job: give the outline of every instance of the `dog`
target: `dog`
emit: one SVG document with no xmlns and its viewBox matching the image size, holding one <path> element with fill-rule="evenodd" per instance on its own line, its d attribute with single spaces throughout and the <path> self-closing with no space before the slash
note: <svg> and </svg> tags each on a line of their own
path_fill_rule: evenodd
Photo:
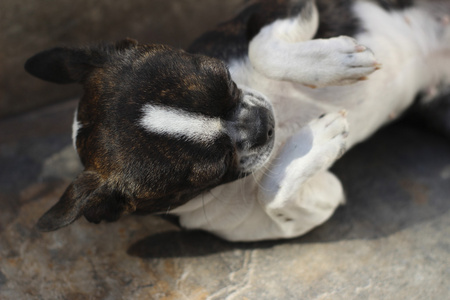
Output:
<svg viewBox="0 0 450 300">
<path fill-rule="evenodd" d="M 233 19 L 204 34 L 185 51 L 162 45 L 143 45 L 130 38 L 116 43 L 77 48 L 59 47 L 36 54 L 25 63 L 26 70 L 34 76 L 56 83 L 80 83 L 85 88 L 73 122 L 73 142 L 85 169 L 68 187 L 58 202 L 40 218 L 36 227 L 42 231 L 51 231 L 70 224 L 83 215 L 89 222 L 114 221 L 127 214 L 170 214 L 178 216 L 181 227 L 206 230 L 229 241 L 251 241 L 297 237 L 324 223 L 345 200 L 344 191 L 339 179 L 327 169 L 348 149 L 369 137 L 382 126 L 396 119 L 420 97 L 420 103 L 430 102 L 450 86 L 450 6 L 447 1 L 379 0 L 262 0 L 251 4 Z"/>
</svg>

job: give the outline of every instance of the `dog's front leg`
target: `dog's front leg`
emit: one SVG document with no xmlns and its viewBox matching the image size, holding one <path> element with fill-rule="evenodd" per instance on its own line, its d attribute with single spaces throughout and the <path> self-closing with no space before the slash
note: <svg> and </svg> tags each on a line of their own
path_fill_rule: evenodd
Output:
<svg viewBox="0 0 450 300">
<path fill-rule="evenodd" d="M 292 237 L 300 235 L 323 223 L 330 217 L 338 205 L 344 201 L 344 194 L 339 180 L 332 174 L 326 171 L 345 150 L 348 127 L 344 112 L 329 114 L 312 122 L 291 138 L 273 161 L 263 180 L 258 199 L 261 205 L 277 226 L 273 227 L 273 237 Z"/>
<path fill-rule="evenodd" d="M 381 65 L 377 61 L 372 51 L 363 45 L 358 44 L 356 40 L 347 36 L 342 36 L 329 39 L 312 39 L 317 31 L 318 27 L 318 13 L 313 1 L 296 17 L 276 21 L 264 27 L 260 31 L 251 41 L 249 45 L 249 58 L 252 65 L 258 72 L 271 79 L 294 82 L 313 87 L 323 87 L 333 85 L 344 85 L 354 83 L 361 80 L 365 80 L 368 75 L 379 69 Z"/>
</svg>

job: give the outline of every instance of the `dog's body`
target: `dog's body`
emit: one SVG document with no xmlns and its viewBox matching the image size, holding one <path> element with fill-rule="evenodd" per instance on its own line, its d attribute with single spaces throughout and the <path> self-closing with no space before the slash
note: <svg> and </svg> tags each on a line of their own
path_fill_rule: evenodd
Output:
<svg viewBox="0 0 450 300">
<path fill-rule="evenodd" d="M 450 30 L 448 16 L 450 5 L 444 1 L 343 1 L 275 0 L 260 1 L 247 9 L 235 19 L 206 34 L 191 46 L 190 52 L 218 58 L 227 64 L 229 71 L 217 60 L 185 53 L 162 46 L 139 46 L 129 40 L 108 49 L 55 49 L 38 55 L 27 63 L 27 69 L 38 77 L 57 82 L 82 82 L 87 92 L 81 101 L 74 124 L 74 142 L 86 169 L 71 185 L 61 199 L 37 224 L 42 230 L 53 230 L 71 223 L 84 214 L 89 221 L 114 220 L 124 213 L 172 213 L 179 216 L 181 225 L 187 228 L 208 230 L 226 239 L 243 241 L 295 237 L 326 221 L 344 200 L 344 192 L 339 180 L 327 170 L 346 149 L 365 139 L 382 126 L 394 119 L 413 103 L 417 95 L 425 91 L 424 101 L 434 98 L 437 87 L 450 87 Z"/>
</svg>

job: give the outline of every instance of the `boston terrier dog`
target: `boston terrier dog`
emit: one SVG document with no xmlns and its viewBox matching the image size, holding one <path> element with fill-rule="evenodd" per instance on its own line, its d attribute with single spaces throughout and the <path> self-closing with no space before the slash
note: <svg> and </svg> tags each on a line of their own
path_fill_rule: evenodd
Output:
<svg viewBox="0 0 450 300">
<path fill-rule="evenodd" d="M 90 222 L 113 221 L 129 213 L 178 215 L 180 225 L 189 229 L 204 229 L 230 241 L 248 241 L 296 237 L 325 222 L 345 200 L 342 184 L 328 169 L 347 149 L 368 137 L 382 126 L 397 118 L 421 95 L 420 102 L 429 102 L 450 86 L 450 3 L 445 0 L 315 0 L 263 0 L 253 2 L 234 19 L 203 35 L 186 51 L 162 45 L 142 45 L 130 39 L 113 44 L 76 48 L 58 47 L 37 54 L 26 62 L 25 69 L 37 77 L 56 83 L 81 83 L 84 87 L 84 94 L 79 103 L 73 125 L 73 142 L 85 169 L 69 186 L 59 201 L 38 221 L 37 229 L 51 231 L 70 224 L 83 215 Z"/>
</svg>

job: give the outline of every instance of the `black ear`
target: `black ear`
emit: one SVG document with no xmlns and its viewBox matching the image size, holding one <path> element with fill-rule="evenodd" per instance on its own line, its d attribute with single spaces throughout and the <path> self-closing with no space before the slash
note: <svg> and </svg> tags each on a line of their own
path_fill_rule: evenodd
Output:
<svg viewBox="0 0 450 300">
<path fill-rule="evenodd" d="M 99 187 L 101 185 L 99 176 L 93 172 L 83 172 L 71 183 L 57 203 L 41 217 L 36 225 L 36 228 L 41 231 L 53 231 L 70 224 L 82 216 L 87 203 L 94 193 Z"/>
<path fill-rule="evenodd" d="M 130 39 L 125 39 L 114 44 L 97 46 L 82 48 L 78 48 L 58 47 L 41 52 L 28 59 L 25 64 L 25 70 L 31 74 L 37 77 L 51 82 L 63 84 L 72 83 L 81 83 L 93 69 L 101 67 L 107 60 L 109 55 L 116 51 L 121 51 L 137 46 L 137 41 Z"/>
<path fill-rule="evenodd" d="M 128 38 L 125 39 L 117 42 L 116 41 L 115 47 L 116 49 L 120 51 L 120 50 L 124 50 L 132 48 L 137 46 L 138 45 L 138 41 L 134 39 Z"/>
<path fill-rule="evenodd" d="M 93 59 L 91 51 L 87 49 L 75 49 L 59 47 L 41 52 L 28 59 L 25 65 L 25 70 L 31 74 L 41 79 L 56 83 L 65 84 L 70 83 L 81 82 L 92 70 L 100 61 L 97 62 Z M 98 55 L 95 60 L 99 60 Z"/>
<path fill-rule="evenodd" d="M 99 223 L 103 220 L 111 222 L 117 220 L 124 214 L 133 213 L 136 209 L 136 204 L 128 197 L 121 192 L 114 189 L 95 172 L 89 171 L 84 171 L 70 184 L 58 202 L 41 217 L 35 227 L 41 231 L 53 231 L 65 226 L 69 225 L 84 215 L 88 222 Z"/>
</svg>

